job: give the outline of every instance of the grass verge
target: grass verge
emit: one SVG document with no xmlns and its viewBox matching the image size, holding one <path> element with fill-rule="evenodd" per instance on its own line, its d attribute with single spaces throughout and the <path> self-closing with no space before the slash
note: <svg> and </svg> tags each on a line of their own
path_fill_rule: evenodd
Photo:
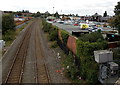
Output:
<svg viewBox="0 0 120 85">
<path fill-rule="evenodd" d="M 3 36 L 2 34 L 2 38 L 5 42 L 5 46 L 2 52 L 2 54 L 4 54 L 8 47 L 9 47 L 19 34 L 21 30 L 22 31 L 29 23 L 33 20 L 29 21 L 29 22 L 25 24 L 21 27 L 19 29 L 11 30 L 7 30 L 7 31 Z"/>
</svg>

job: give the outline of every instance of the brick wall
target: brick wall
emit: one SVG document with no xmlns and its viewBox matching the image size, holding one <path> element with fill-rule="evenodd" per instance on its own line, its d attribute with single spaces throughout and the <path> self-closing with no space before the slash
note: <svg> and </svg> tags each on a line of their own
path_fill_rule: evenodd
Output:
<svg viewBox="0 0 120 85">
<path fill-rule="evenodd" d="M 74 53 L 75 55 L 76 53 L 76 38 L 73 36 L 69 36 L 68 38 L 67 45 L 68 49 Z"/>
</svg>

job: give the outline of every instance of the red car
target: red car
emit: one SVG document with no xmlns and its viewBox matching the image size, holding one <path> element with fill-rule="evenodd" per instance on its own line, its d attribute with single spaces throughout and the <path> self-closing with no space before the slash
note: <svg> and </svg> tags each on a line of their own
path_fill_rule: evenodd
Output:
<svg viewBox="0 0 120 85">
<path fill-rule="evenodd" d="M 74 24 L 74 26 L 78 26 L 78 24 Z"/>
</svg>

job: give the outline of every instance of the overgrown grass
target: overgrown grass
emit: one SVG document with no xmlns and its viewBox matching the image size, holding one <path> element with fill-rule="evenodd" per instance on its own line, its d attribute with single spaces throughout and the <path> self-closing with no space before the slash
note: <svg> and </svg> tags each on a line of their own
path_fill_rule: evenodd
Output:
<svg viewBox="0 0 120 85">
<path fill-rule="evenodd" d="M 6 45 L 4 46 L 10 46 L 11 44 L 16 38 L 20 32 L 21 31 L 28 25 L 31 21 L 30 22 L 25 24 L 21 27 L 19 29 L 11 30 L 7 30 L 7 32 L 6 33 L 2 35 L 2 39 L 5 41 Z"/>
<path fill-rule="evenodd" d="M 67 31 L 63 30 L 61 32 L 61 36 L 64 43 L 67 44 L 68 36 L 69 38 L 69 33 Z"/>
<path fill-rule="evenodd" d="M 55 48 L 59 46 L 58 45 L 56 41 L 52 41 L 51 44 L 51 48 Z"/>
<path fill-rule="evenodd" d="M 58 37 L 58 27 L 51 25 L 53 24 L 48 23 L 44 20 L 42 20 L 42 22 L 43 28 L 42 28 L 45 33 L 47 33 L 47 37 L 51 44 L 50 43 L 51 47 L 50 45 L 51 48 L 56 48 L 58 45 L 56 41 L 56 40 Z"/>
<path fill-rule="evenodd" d="M 77 76 L 79 71 L 76 66 L 74 62 L 74 57 L 73 59 L 72 53 L 69 53 L 69 55 L 67 55 L 63 62 L 63 65 L 65 69 L 66 76 L 71 78 L 72 80 L 76 80 L 76 76 Z"/>
<path fill-rule="evenodd" d="M 17 33 L 15 30 L 8 30 L 2 37 L 2 38 L 6 43 L 5 47 L 6 46 L 9 46 L 13 41 L 16 37 Z"/>
</svg>

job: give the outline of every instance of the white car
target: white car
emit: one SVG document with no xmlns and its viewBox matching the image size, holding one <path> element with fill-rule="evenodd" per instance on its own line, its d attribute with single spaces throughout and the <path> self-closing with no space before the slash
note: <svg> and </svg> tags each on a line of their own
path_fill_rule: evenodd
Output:
<svg viewBox="0 0 120 85">
<path fill-rule="evenodd" d="M 62 24 L 64 24 L 64 21 L 57 21 L 57 23 Z"/>
<path fill-rule="evenodd" d="M 95 28 L 97 27 L 88 29 L 88 31 L 93 32 L 99 31 L 97 30 L 103 31 L 103 29 L 101 28 Z"/>
<path fill-rule="evenodd" d="M 72 25 L 73 24 L 72 21 L 64 21 L 64 24 L 67 25 Z"/>
</svg>

